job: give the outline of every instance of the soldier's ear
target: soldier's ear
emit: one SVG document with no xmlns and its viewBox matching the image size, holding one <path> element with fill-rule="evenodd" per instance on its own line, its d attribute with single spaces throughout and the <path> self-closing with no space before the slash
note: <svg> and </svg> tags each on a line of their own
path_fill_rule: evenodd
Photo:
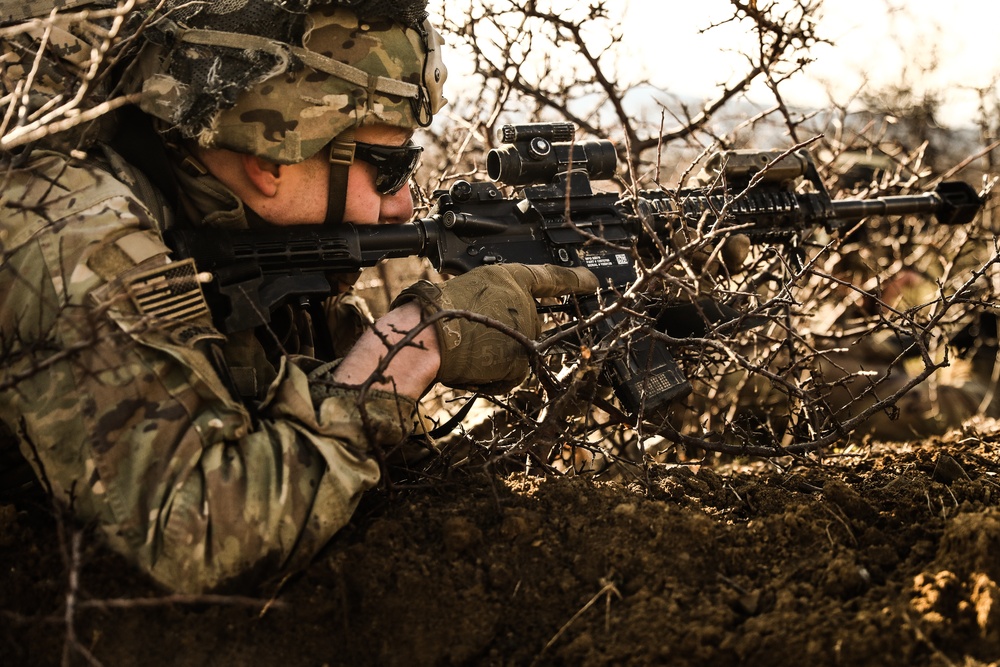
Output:
<svg viewBox="0 0 1000 667">
<path fill-rule="evenodd" d="M 281 165 L 254 155 L 241 154 L 241 163 L 246 176 L 249 181 L 260 194 L 270 198 L 276 195 L 281 174 Z"/>
</svg>

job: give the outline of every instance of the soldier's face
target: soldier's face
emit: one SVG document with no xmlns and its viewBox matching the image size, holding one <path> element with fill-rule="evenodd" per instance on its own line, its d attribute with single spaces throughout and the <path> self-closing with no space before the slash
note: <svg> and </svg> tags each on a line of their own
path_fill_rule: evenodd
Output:
<svg viewBox="0 0 1000 667">
<path fill-rule="evenodd" d="M 411 193 L 408 183 L 394 193 L 382 195 L 376 187 L 376 167 L 362 160 L 355 159 L 349 170 L 344 222 L 358 224 L 405 223 L 414 214 Z M 379 125 L 357 127 L 354 140 L 361 143 L 395 147 L 402 146 L 409 140 L 411 132 L 405 129 Z"/>
<path fill-rule="evenodd" d="M 244 172 L 235 174 L 227 165 L 213 157 L 226 151 L 201 151 L 201 157 L 217 177 L 232 188 L 241 199 L 265 220 L 275 225 L 322 224 L 326 221 L 330 173 L 327 151 L 323 150 L 303 162 L 287 165 L 277 165 L 262 159 L 244 156 Z M 383 147 L 398 147 L 406 145 L 412 132 L 400 128 L 374 125 L 356 128 L 356 142 L 368 145 L 368 161 L 356 158 L 349 168 L 345 206 L 344 221 L 357 224 L 402 223 L 414 214 L 410 190 L 405 180 L 405 169 L 384 167 L 407 167 L 406 155 L 412 155 L 412 151 L 389 151 L 392 164 L 383 166 L 383 173 L 379 179 L 379 169 L 371 163 L 373 151 L 384 155 Z"/>
</svg>

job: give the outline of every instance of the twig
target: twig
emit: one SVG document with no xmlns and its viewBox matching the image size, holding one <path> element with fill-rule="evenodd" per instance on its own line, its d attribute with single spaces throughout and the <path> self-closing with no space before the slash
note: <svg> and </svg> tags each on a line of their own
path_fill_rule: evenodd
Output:
<svg viewBox="0 0 1000 667">
<path fill-rule="evenodd" d="M 546 644 L 532 662 L 532 666 L 538 664 L 544 654 L 565 632 L 578 618 L 597 602 L 600 597 L 606 594 L 608 597 L 608 603 L 610 606 L 610 598 L 612 594 L 621 599 L 621 594 L 612 582 L 608 582 L 580 609 L 566 622 Z"/>
</svg>

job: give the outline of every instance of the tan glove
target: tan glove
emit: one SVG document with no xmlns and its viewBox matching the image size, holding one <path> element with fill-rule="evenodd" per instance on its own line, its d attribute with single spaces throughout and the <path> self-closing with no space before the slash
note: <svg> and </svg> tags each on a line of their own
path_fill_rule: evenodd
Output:
<svg viewBox="0 0 1000 667">
<path fill-rule="evenodd" d="M 483 315 L 532 339 L 540 334 L 540 325 L 536 310 L 535 298 L 594 292 L 598 286 L 597 277 L 586 268 L 569 268 L 547 265 L 502 264 L 480 267 L 440 284 L 421 281 L 405 289 L 393 302 L 394 307 L 415 299 L 421 303 L 425 313 L 432 314 L 442 310 L 467 311 Z M 522 344 L 507 334 L 485 324 L 460 316 L 436 321 L 442 363 L 436 380 L 448 386 L 497 393 L 510 391 L 526 378 L 529 368 L 528 355 Z"/>
<path fill-rule="evenodd" d="M 721 241 L 721 247 L 716 251 L 719 241 L 699 248 L 686 256 L 695 272 L 716 276 L 724 270 L 727 275 L 738 275 L 742 270 L 751 246 L 749 237 L 743 234 L 732 234 Z M 695 230 L 688 228 L 682 228 L 674 232 L 671 238 L 675 248 L 679 250 L 695 240 Z"/>
<path fill-rule="evenodd" d="M 742 272 L 747 258 L 749 255 L 751 244 L 750 238 L 743 234 L 734 234 L 726 239 L 721 250 L 721 254 L 723 263 L 730 275 L 737 275 Z"/>
</svg>

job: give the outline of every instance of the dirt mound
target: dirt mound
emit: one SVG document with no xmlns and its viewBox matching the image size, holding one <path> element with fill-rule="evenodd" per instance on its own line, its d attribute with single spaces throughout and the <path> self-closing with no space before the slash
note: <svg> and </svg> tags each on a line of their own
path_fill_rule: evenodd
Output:
<svg viewBox="0 0 1000 667">
<path fill-rule="evenodd" d="M 649 467 L 616 483 L 595 478 L 455 473 L 445 481 L 368 495 L 358 515 L 305 573 L 267 588 L 260 598 L 166 598 L 84 532 L 53 519 L 43 500 L 0 508 L 0 651 L 6 664 L 297 665 L 980 665 L 1000 660 L 1000 452 L 1000 424 L 979 421 L 943 439 L 894 446 L 878 445 L 823 459 Z"/>
</svg>

